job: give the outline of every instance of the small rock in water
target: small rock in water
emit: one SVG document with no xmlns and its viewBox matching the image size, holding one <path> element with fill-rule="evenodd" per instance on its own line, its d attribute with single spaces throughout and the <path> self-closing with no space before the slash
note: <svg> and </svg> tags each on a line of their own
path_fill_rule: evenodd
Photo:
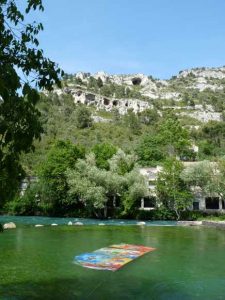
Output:
<svg viewBox="0 0 225 300">
<path fill-rule="evenodd" d="M 81 222 L 75 222 L 74 225 L 76 225 L 80 226 L 81 225 L 85 225 Z"/>
<path fill-rule="evenodd" d="M 69 220 L 68 225 L 72 226 L 70 225 L 72 225 L 74 224 L 70 221 Z"/>
<path fill-rule="evenodd" d="M 51 226 L 58 226 L 58 224 L 54 223 L 52 223 Z"/>
<path fill-rule="evenodd" d="M 97 225 L 101 226 L 105 226 L 105 224 L 104 223 L 100 223 Z"/>
<path fill-rule="evenodd" d="M 12 229 L 16 228 L 16 224 L 12 222 L 8 222 L 10 223 L 5 223 L 3 226 L 4 229 Z"/>
<path fill-rule="evenodd" d="M 137 225 L 145 225 L 147 223 L 143 222 L 137 222 Z"/>
<path fill-rule="evenodd" d="M 43 227 L 45 225 L 40 224 L 36 224 L 35 227 Z"/>
</svg>

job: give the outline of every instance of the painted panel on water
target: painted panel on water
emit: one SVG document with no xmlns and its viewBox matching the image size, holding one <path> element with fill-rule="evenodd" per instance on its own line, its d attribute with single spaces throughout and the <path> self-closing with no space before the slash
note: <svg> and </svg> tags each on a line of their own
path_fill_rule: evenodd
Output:
<svg viewBox="0 0 225 300">
<path fill-rule="evenodd" d="M 102 270 L 106 270 L 115 271 L 122 267 L 126 264 L 139 257 L 151 251 L 155 250 L 155 248 L 148 247 L 140 245 L 120 244 L 112 245 L 108 247 L 102 248 L 90 253 L 85 253 L 75 256 L 74 262 L 77 264 L 87 268 Z"/>
</svg>

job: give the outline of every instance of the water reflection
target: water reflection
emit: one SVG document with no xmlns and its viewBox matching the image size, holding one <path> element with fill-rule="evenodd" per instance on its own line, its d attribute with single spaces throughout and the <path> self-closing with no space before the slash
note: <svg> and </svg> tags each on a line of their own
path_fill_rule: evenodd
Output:
<svg viewBox="0 0 225 300">
<path fill-rule="evenodd" d="M 221 230 L 202 228 L 161 227 L 117 226 L 62 226 L 58 227 L 44 227 L 39 229 L 32 227 L 22 227 L 15 230 L 6 231 L 0 237 L 0 299 L 79 299 L 185 299 L 224 299 L 225 291 L 225 270 L 224 266 L 225 254 L 224 248 L 225 232 Z M 101 271 L 86 269 L 72 263 L 74 256 L 84 252 L 92 251 L 111 244 L 121 243 L 140 244 L 157 248 L 157 250 L 146 255 L 127 265 L 117 272 Z"/>
</svg>

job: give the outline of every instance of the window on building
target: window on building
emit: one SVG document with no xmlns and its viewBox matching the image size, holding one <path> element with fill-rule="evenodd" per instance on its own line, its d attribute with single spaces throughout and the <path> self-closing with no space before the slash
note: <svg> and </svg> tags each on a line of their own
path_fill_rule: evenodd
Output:
<svg viewBox="0 0 225 300">
<path fill-rule="evenodd" d="M 205 199 L 205 203 L 206 209 L 219 209 L 219 197 L 206 197 Z"/>
<path fill-rule="evenodd" d="M 199 202 L 195 202 L 197 201 L 193 202 L 193 210 L 199 210 Z"/>
<path fill-rule="evenodd" d="M 115 207 L 120 207 L 121 203 L 121 199 L 118 197 L 117 196 L 114 203 Z"/>
<path fill-rule="evenodd" d="M 156 206 L 156 198 L 154 197 L 147 197 L 149 198 L 144 198 L 144 207 L 147 208 L 151 208 Z"/>
</svg>

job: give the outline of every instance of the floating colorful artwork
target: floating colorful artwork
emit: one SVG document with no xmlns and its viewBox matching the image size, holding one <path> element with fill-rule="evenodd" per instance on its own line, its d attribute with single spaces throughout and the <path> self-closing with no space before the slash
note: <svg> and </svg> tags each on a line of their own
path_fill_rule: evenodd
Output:
<svg viewBox="0 0 225 300">
<path fill-rule="evenodd" d="M 106 270 L 115 271 L 122 267 L 126 264 L 139 257 L 151 251 L 155 250 L 155 248 L 148 247 L 140 245 L 120 244 L 112 245 L 108 247 L 99 249 L 95 251 L 90 253 L 86 253 L 75 256 L 74 262 L 77 264 L 87 268 L 102 270 Z"/>
</svg>

